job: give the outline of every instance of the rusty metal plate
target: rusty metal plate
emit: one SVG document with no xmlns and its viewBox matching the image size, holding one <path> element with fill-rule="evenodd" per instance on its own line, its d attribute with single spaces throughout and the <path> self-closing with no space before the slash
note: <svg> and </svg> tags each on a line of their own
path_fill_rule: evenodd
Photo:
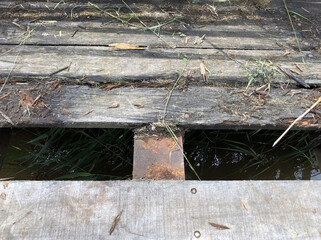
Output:
<svg viewBox="0 0 321 240">
<path fill-rule="evenodd" d="M 152 136 L 150 137 L 146 137 L 139 139 L 135 139 L 134 146 L 134 158 L 133 175 L 133 179 L 144 179 L 167 180 L 185 180 L 184 162 L 184 158 L 181 150 L 182 149 L 182 137 L 178 137 L 177 143 L 181 145 L 181 149 L 177 145 L 175 141 L 170 137 L 156 137 Z"/>
</svg>

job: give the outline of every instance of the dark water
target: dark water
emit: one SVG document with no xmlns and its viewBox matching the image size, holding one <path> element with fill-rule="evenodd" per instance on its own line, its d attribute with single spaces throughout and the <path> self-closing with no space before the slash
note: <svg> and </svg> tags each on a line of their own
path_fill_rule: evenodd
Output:
<svg viewBox="0 0 321 240">
<path fill-rule="evenodd" d="M 191 164 L 202 180 L 291 180 L 321 180 L 321 176 L 320 169 L 313 155 L 313 151 L 307 147 L 309 140 L 308 133 L 304 132 L 293 132 L 289 134 L 279 146 L 273 149 L 272 146 L 273 141 L 283 132 L 277 131 L 222 131 L 190 131 L 185 134 L 184 150 Z M 26 143 L 47 130 L 28 130 L 14 129 L 11 140 L 9 153 L 0 172 L 0 178 L 29 179 L 46 180 L 55 179 L 67 173 L 63 169 L 53 174 L 45 173 L 50 168 L 37 166 L 31 168 L 28 161 L 18 159 L 26 150 L 35 152 L 40 150 L 36 146 Z M 115 162 L 122 164 L 133 156 L 133 148 L 129 147 L 126 151 L 126 160 L 116 158 L 120 153 L 116 153 L 115 159 L 106 159 L 90 170 L 91 173 L 101 177 L 96 177 L 84 175 L 81 179 L 122 179 L 129 179 L 132 169 L 132 164 L 127 162 L 122 168 L 115 168 Z M 58 152 L 52 149 L 45 159 L 38 161 L 47 161 L 54 162 L 58 166 L 63 165 L 65 160 L 61 161 L 64 153 L 63 151 Z M 197 179 L 186 162 L 186 179 L 190 180 Z M 123 141 L 121 147 L 125 145 L 132 146 L 132 134 Z M 117 135 L 122 136 L 121 132 L 127 130 L 117 130 Z M 84 168 L 83 172 L 90 171 Z M 99 134 L 99 129 L 94 134 Z"/>
<path fill-rule="evenodd" d="M 203 180 L 215 180 L 219 179 L 230 180 L 311 180 L 321 180 L 320 169 L 315 158 L 314 153 L 308 146 L 310 140 L 308 132 L 300 132 L 298 131 L 289 133 L 279 145 L 272 149 L 272 144 L 282 133 L 282 131 L 241 131 L 237 132 L 225 131 L 194 131 L 186 134 L 184 146 L 190 161 L 194 168 Z M 189 168 L 186 167 L 187 179 L 196 179 L 196 177 Z"/>
</svg>

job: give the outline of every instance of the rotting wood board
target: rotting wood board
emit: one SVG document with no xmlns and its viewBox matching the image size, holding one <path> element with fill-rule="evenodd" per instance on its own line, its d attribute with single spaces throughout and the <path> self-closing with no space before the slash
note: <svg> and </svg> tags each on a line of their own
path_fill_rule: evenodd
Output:
<svg viewBox="0 0 321 240">
<path fill-rule="evenodd" d="M 304 90 L 292 89 L 281 90 L 274 87 L 286 88 L 286 85 L 273 84 L 268 97 L 266 93 L 248 97 L 248 91 L 244 92 L 249 75 L 256 75 L 246 67 L 246 63 L 252 58 L 272 61 L 274 65 L 279 64 L 300 74 L 307 83 L 316 86 L 320 85 L 321 64 L 318 49 L 320 40 L 316 38 L 305 38 L 306 23 L 297 33 L 306 63 L 302 67 L 302 55 L 297 52 L 296 42 L 283 7 L 283 2 L 272 0 L 270 9 L 250 12 L 235 8 L 241 2 L 215 3 L 221 18 L 213 18 L 213 6 L 201 6 L 209 1 L 200 1 L 201 4 L 177 4 L 160 1 L 162 5 L 158 7 L 141 2 L 129 2 L 130 6 L 150 27 L 157 16 L 162 23 L 188 11 L 190 17 L 189 22 L 177 22 L 162 26 L 160 37 L 148 30 L 142 31 L 141 24 L 137 19 L 133 21 L 137 28 L 122 23 L 118 21 L 105 25 L 108 16 L 97 12 L 93 7 L 76 8 L 75 2 L 57 4 L 50 2 L 28 1 L 18 4 L 14 1 L 2 1 L 0 6 L 2 10 L 1 29 L 0 82 L 4 88 L 0 108 L 8 118 L 0 118 L 1 126 L 120 127 L 135 127 L 160 121 L 169 89 L 176 80 L 179 73 L 184 67 L 184 57 L 187 64 L 181 80 L 170 101 L 166 119 L 182 126 L 194 128 L 284 128 L 320 95 L 317 89 Z M 306 119 L 296 126 L 301 129 L 316 129 L 320 127 L 317 109 L 315 113 L 309 114 Z M 119 7 L 119 14 L 126 14 L 129 10 L 123 2 L 113 1 L 106 5 L 101 1 L 92 1 L 100 7 Z M 141 49 L 116 51 L 111 45 L 119 42 L 136 45 Z M 113 83 L 113 90 L 108 91 L 96 87 L 102 82 Z M 279 74 L 272 83 L 286 83 L 288 78 Z M 307 11 L 311 10 L 312 16 L 316 13 L 301 1 L 291 1 L 296 3 L 296 7 L 304 6 Z M 314 21 L 309 32 L 316 33 L 313 29 L 320 21 L 316 18 L 310 18 Z M 209 70 L 206 77 L 202 76 L 200 66 L 204 66 Z M 207 21 L 200 21 L 204 14 L 212 17 Z M 71 9 L 79 15 L 70 20 Z M 91 84 L 91 88 L 75 85 Z M 146 106 L 143 108 L 136 108 L 134 104 Z M 299 20 L 293 22 L 297 28 Z M 246 1 L 253 6 L 254 1 Z M 193 22 L 193 16 L 198 19 Z M 206 85 L 209 87 L 194 87 Z M 237 82 L 244 82 L 240 86 Z M 82 1 L 85 5 L 89 2 Z"/>
<path fill-rule="evenodd" d="M 2 181 L 0 185 L 0 208 L 1 216 L 0 220 L 1 236 L 5 239 L 156 239 L 198 239 L 194 236 L 200 235 L 199 239 L 250 239 L 261 240 L 270 239 L 277 240 L 300 239 L 320 239 L 321 216 L 320 212 L 321 192 L 321 181 L 218 181 L 214 182 L 202 181 L 110 181 L 104 182 L 72 181 Z M 121 214 L 115 227 L 115 219 Z M 114 230 L 110 236 L 110 230 L 114 225 Z"/>
<path fill-rule="evenodd" d="M 0 56 L 0 76 L 5 77 L 10 73 L 11 78 L 16 77 L 20 77 L 24 78 L 29 77 L 44 78 L 58 70 L 66 67 L 70 68 L 54 75 L 58 77 L 84 79 L 99 82 L 117 82 L 124 80 L 138 82 L 143 80 L 167 78 L 175 78 L 177 75 L 177 71 L 181 71 L 184 67 L 183 55 L 187 58 L 187 67 L 184 74 L 189 79 L 190 83 L 205 83 L 200 72 L 200 63 L 204 62 L 209 71 L 208 76 L 209 83 L 224 82 L 232 84 L 236 82 L 248 82 L 248 78 L 249 74 L 255 74 L 252 66 L 246 66 L 246 63 L 255 64 L 253 60 L 254 55 L 257 59 L 268 59 L 280 64 L 285 67 L 296 69 L 296 64 L 302 65 L 302 59 L 300 54 L 293 54 L 287 57 L 283 57 L 283 51 L 277 50 L 226 50 L 226 51 L 214 49 L 154 49 L 114 51 L 112 47 L 70 46 L 23 46 L 23 47 Z M 308 79 L 307 83 L 321 85 L 321 64 L 319 60 L 315 59 L 310 59 L 303 67 L 309 71 L 301 72 L 301 78 Z M 279 74 L 272 80 L 276 82 L 286 82 L 287 78 Z M 0 48 L 9 49 L 12 47 L 2 45 Z M 233 56 L 232 60 L 226 56 Z"/>
<path fill-rule="evenodd" d="M 1 101 L 0 110 L 9 117 L 16 127 L 48 127 L 52 126 L 59 127 L 105 127 L 109 128 L 118 127 L 138 127 L 146 124 L 158 122 L 164 117 L 164 111 L 166 100 L 169 95 L 169 89 L 163 88 L 133 88 L 129 85 L 109 90 L 101 88 L 84 86 L 57 85 L 57 81 L 46 84 L 37 83 L 31 84 L 8 84 L 2 93 L 13 92 Z M 268 129 L 283 129 L 288 127 L 291 122 L 299 116 L 318 99 L 320 91 L 311 89 L 283 89 L 278 88 L 272 89 L 269 96 L 254 94 L 247 96 L 240 88 L 222 87 L 196 87 L 192 86 L 174 90 L 169 101 L 166 113 L 166 121 L 189 128 L 197 129 L 201 128 Z M 294 129 L 316 130 L 321 128 L 320 119 L 317 114 L 321 106 L 317 106 L 315 113 L 310 113 L 301 121 L 296 124 Z M 0 127 L 11 126 L 11 124 L 5 119 L 0 117 Z M 255 90 L 251 87 L 249 91 Z"/>
</svg>

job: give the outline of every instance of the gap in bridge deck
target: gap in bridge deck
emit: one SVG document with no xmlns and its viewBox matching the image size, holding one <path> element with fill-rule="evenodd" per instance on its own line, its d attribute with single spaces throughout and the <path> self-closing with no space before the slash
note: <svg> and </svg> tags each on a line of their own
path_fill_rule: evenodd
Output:
<svg viewBox="0 0 321 240">
<path fill-rule="evenodd" d="M 132 179 L 134 147 L 134 134 L 131 130 L 121 129 L 13 129 L 11 140 L 7 157 L 0 172 L 0 178 L 14 177 L 18 179 L 25 179 L 50 180 L 59 178 L 79 180 L 84 179 L 101 180 Z M 283 131 L 259 130 L 254 131 L 214 130 L 195 130 L 185 132 L 184 137 L 184 152 L 194 169 L 202 180 L 246 180 L 253 179 L 260 180 L 321 179 L 320 169 L 317 165 L 313 150 L 320 142 L 320 132 L 311 138 L 316 141 L 310 141 L 309 132 L 305 131 L 291 131 L 275 149 L 270 149 L 274 141 Z M 185 160 L 185 178 L 190 181 L 197 178 Z M 46 149 L 41 154 L 40 152 L 44 145 Z M 1 134 L 0 138 L 4 139 L 5 134 Z M 321 151 L 319 146 L 316 155 Z M 17 175 L 14 174 L 25 169 Z M 168 154 L 166 159 L 170 159 Z"/>
</svg>

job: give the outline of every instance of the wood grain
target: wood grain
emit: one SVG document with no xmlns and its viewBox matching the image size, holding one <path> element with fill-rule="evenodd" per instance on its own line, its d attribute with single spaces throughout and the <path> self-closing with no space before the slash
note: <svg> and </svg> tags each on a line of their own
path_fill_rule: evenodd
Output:
<svg viewBox="0 0 321 240">
<path fill-rule="evenodd" d="M 277 50 L 234 50 L 200 49 L 181 48 L 177 49 L 149 48 L 142 50 L 122 50 L 116 51 L 111 47 L 73 46 L 24 46 L 20 49 L 16 49 L 0 56 L 0 76 L 7 77 L 10 72 L 10 77 L 36 77 L 41 78 L 46 77 L 60 69 L 70 66 L 69 71 L 62 71 L 54 76 L 60 77 L 80 79 L 84 77 L 88 80 L 99 82 L 118 82 L 121 80 L 138 81 L 161 78 L 171 78 L 173 79 L 177 77 L 177 71 L 181 71 L 184 67 L 184 62 L 183 57 L 187 57 L 187 67 L 184 75 L 193 81 L 200 82 L 204 82 L 203 78 L 200 71 L 200 63 L 204 62 L 209 72 L 207 75 L 209 83 L 220 82 L 234 83 L 237 82 L 243 82 L 247 83 L 249 74 L 253 74 L 255 66 L 251 66 L 254 62 L 253 58 L 261 61 L 269 60 L 286 68 L 295 68 L 295 64 L 302 64 L 301 54 L 294 53 L 287 57 L 283 57 L 283 51 Z M 321 85 L 321 63 L 317 58 L 318 54 L 312 59 L 308 59 L 305 67 L 306 71 L 301 74 L 301 78 L 308 79 L 308 82 L 318 85 Z M 273 80 L 278 81 L 285 82 L 287 78 L 280 74 Z M 0 49 L 10 50 L 13 46 L 0 45 Z"/>
<path fill-rule="evenodd" d="M 4 239 L 176 239 L 195 239 L 194 234 L 197 230 L 201 235 L 199 239 L 251 239 L 260 240 L 271 239 L 275 240 L 302 239 L 320 239 L 321 216 L 320 212 L 321 192 L 321 181 L 228 181 L 205 182 L 187 181 L 112 181 L 108 182 L 56 181 L 9 181 L 5 189 L 1 186 L 0 192 L 6 193 L 6 200 L 0 199 L 0 217 L 1 235 Z M 116 217 L 121 211 L 122 214 L 112 234 L 108 235 Z M 209 222 L 230 228 L 222 230 L 212 227 Z M 198 191 L 194 195 L 191 191 L 192 187 Z M 247 210 L 242 207 L 242 201 L 247 205 Z"/>
<path fill-rule="evenodd" d="M 33 83 L 35 84 L 15 84 L 6 86 L 5 91 L 16 92 L 5 98 L 8 104 L 1 104 L 0 108 L 13 122 L 15 126 L 24 127 L 39 126 L 74 127 L 137 127 L 145 124 L 158 122 L 163 117 L 165 105 L 169 90 L 165 88 L 138 88 L 126 87 L 107 90 L 95 87 L 81 86 L 66 86 L 62 85 L 55 90 L 50 90 L 47 84 Z M 184 90 L 175 89 L 171 97 L 167 109 L 166 119 L 172 123 L 190 128 L 239 128 L 251 129 L 255 128 L 270 129 L 285 129 L 295 119 L 305 111 L 307 106 L 311 106 L 318 98 L 320 93 L 316 90 L 297 90 L 272 88 L 269 97 L 262 99 L 262 96 L 254 94 L 250 97 L 243 95 L 239 88 L 223 87 L 189 87 Z M 321 129 L 321 123 L 310 113 L 294 127 L 297 129 Z M 27 106 L 28 101 L 32 102 L 39 94 L 43 95 L 35 107 L 29 109 L 29 114 L 24 111 Z M 0 126 L 11 126 L 5 119 L 0 118 Z M 116 108 L 108 108 L 115 103 L 120 105 Z M 19 109 L 19 101 L 26 106 Z M 144 108 L 136 107 L 144 104 Z M 27 100 L 22 100 L 28 96 Z"/>
</svg>

